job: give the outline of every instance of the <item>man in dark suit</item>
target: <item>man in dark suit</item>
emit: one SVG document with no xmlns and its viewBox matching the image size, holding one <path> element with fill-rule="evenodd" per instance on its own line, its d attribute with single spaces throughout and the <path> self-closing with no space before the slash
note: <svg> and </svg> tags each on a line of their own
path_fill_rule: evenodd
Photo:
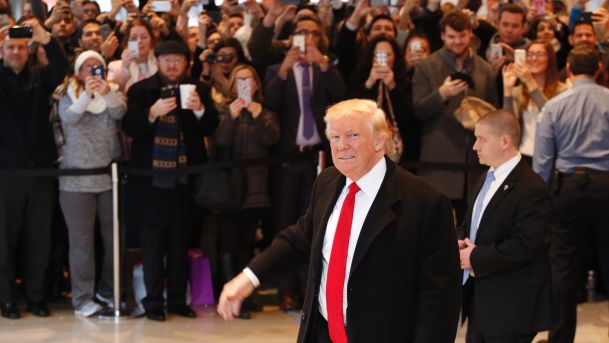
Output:
<svg viewBox="0 0 609 343">
<path fill-rule="evenodd" d="M 320 51 L 322 32 L 321 24 L 316 18 L 303 16 L 297 20 L 294 30 L 294 36 L 304 36 L 305 51 L 293 44 L 282 63 L 271 66 L 267 70 L 265 78 L 265 105 L 278 114 L 281 129 L 279 141 L 271 151 L 276 154 L 303 155 L 303 159 L 292 163 L 285 163 L 271 170 L 271 175 L 273 180 L 271 194 L 273 203 L 282 205 L 273 207 L 273 234 L 280 232 L 298 219 L 306 210 L 315 178 L 317 174 L 318 151 L 328 151 L 328 143 L 324 135 L 325 125 L 323 118 L 325 109 L 343 98 L 346 93 L 344 83 L 338 71 Z M 299 282 L 292 276 L 281 280 L 279 284 L 281 310 L 289 310 L 297 306 L 294 292 L 298 287 Z"/>
<path fill-rule="evenodd" d="M 383 111 L 372 101 L 353 99 L 331 106 L 325 118 L 335 166 L 324 170 L 317 178 L 309 208 L 297 224 L 282 232 L 268 249 L 252 261 L 242 273 L 225 285 L 219 301 L 218 312 L 226 319 L 231 319 L 238 313 L 241 302 L 261 281 L 276 277 L 305 261 L 309 261 L 308 282 L 298 342 L 454 342 L 458 317 L 461 273 L 459 269 L 456 242 L 448 200 L 425 182 L 391 162 L 384 154 L 392 149 L 393 144 Z"/>
<path fill-rule="evenodd" d="M 159 66 L 158 73 L 133 85 L 128 91 L 128 110 L 121 124 L 125 133 L 133 138 L 130 166 L 163 171 L 204 163 L 207 159 L 203 137 L 211 134 L 218 124 L 219 120 L 209 95 L 209 89 L 200 82 L 185 75 L 191 53 L 183 43 L 175 41 L 167 41 L 160 44 L 155 51 Z M 189 211 L 192 193 L 187 175 L 168 175 L 158 174 L 151 177 L 130 175 L 127 188 L 127 220 L 139 228 L 143 247 L 143 264 L 146 295 L 142 302 L 148 319 L 164 321 L 163 279 L 167 276 L 167 305 L 169 312 L 186 317 L 196 317 L 195 312 L 186 305 L 187 257 L 189 234 Z M 177 85 L 193 84 L 196 88 L 179 101 Z"/>
<path fill-rule="evenodd" d="M 468 213 L 464 225 L 458 230 L 461 266 L 463 270 L 463 318 L 468 317 L 467 343 L 486 342 L 531 342 L 537 333 L 548 328 L 550 315 L 550 276 L 548 254 L 548 224 L 550 209 L 550 195 L 542 180 L 522 158 L 519 152 L 520 128 L 517 120 L 512 113 L 504 110 L 498 110 L 488 114 L 477 123 L 475 130 L 476 141 L 473 147 L 481 164 L 488 165 L 491 169 L 479 180 L 477 196 L 472 209 Z"/>
</svg>

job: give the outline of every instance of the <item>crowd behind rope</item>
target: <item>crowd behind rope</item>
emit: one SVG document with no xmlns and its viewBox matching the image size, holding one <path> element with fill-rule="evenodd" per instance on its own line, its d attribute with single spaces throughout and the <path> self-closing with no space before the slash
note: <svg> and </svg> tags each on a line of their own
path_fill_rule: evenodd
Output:
<svg viewBox="0 0 609 343">
<path fill-rule="evenodd" d="M 609 151 L 603 151 L 608 136 L 584 129 L 594 121 L 599 132 L 607 125 L 592 116 L 606 118 L 609 104 L 601 100 L 608 85 L 609 3 L 593 8 L 592 2 L 532 1 L 402 0 L 373 8 L 369 1 L 349 2 L 322 0 L 317 3 L 284 4 L 279 0 L 211 3 L 193 17 L 200 0 L 168 0 L 168 9 L 156 12 L 150 1 L 119 0 L 107 13 L 93 0 L 60 1 L 50 9 L 42 0 L 28 0 L 19 10 L 0 0 L 0 119 L 0 168 L 98 168 L 120 159 L 131 166 L 157 170 L 169 170 L 202 163 L 290 155 L 309 156 L 294 163 L 241 168 L 239 203 L 231 208 L 209 211 L 192 204 L 194 176 L 128 176 L 124 185 L 124 224 L 129 250 L 141 250 L 133 267 L 144 271 L 144 291 L 136 295 L 138 313 L 154 320 L 165 320 L 165 311 L 190 318 L 197 315 L 187 304 L 187 249 L 203 245 L 212 262 L 216 292 L 245 267 L 257 248 L 264 248 L 277 233 L 294 224 L 307 208 L 319 164 L 332 165 L 324 117 L 327 107 L 349 98 L 371 99 L 385 113 L 393 145 L 387 154 L 395 163 L 428 162 L 463 164 L 463 171 L 424 168 L 412 170 L 451 200 L 456 226 L 467 225 L 466 211 L 473 206 L 484 170 L 473 147 L 478 136 L 455 117 L 465 100 L 474 97 L 512 113 L 520 124 L 519 153 L 542 177 L 557 200 L 562 198 L 560 179 L 567 182 L 573 173 L 581 177 L 580 199 L 588 199 L 590 187 L 609 171 Z M 0 308 L 3 318 L 19 319 L 15 279 L 20 277 L 27 310 L 38 316 L 50 316 L 47 302 L 62 290 L 59 274 L 68 266 L 75 315 L 88 317 L 113 304 L 111 249 L 111 183 L 108 175 L 49 178 L 8 177 L 0 179 Z M 585 222 L 561 216 L 562 222 L 552 222 L 540 252 L 550 258 L 554 306 L 541 330 L 550 329 L 556 342 L 572 341 L 575 330 L 575 307 L 587 269 L 596 268 L 600 285 L 609 286 L 609 221 Z M 285 311 L 302 307 L 305 265 L 278 281 L 280 308 Z M 548 133 L 548 120 L 560 121 L 563 106 L 582 114 L 567 131 Z M 584 84 L 599 95 L 584 105 L 570 95 L 583 85 L 582 74 L 594 78 L 599 88 Z M 54 132 L 49 119 L 53 91 L 60 96 L 57 106 L 62 130 Z M 239 318 L 248 318 L 262 307 L 249 298 L 240 309 Z M 583 136 L 578 149 L 569 144 L 575 131 Z M 587 226 L 576 234 L 565 226 Z M 65 144 L 59 145 L 53 135 L 62 134 Z M 597 61 L 597 69 L 581 67 Z M 579 49 L 597 60 L 586 60 Z M 544 147 L 535 146 L 541 134 Z M 256 239 L 261 227 L 264 239 Z"/>
</svg>

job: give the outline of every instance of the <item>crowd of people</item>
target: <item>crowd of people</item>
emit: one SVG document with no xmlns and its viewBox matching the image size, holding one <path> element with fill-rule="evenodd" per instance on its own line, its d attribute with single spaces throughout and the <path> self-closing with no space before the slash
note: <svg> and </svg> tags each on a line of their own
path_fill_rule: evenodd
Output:
<svg viewBox="0 0 609 343">
<path fill-rule="evenodd" d="M 403 166 L 432 186 L 428 189 L 398 172 L 400 178 L 439 218 L 420 218 L 421 226 L 457 227 L 452 236 L 417 233 L 438 243 L 413 256 L 403 256 L 383 237 L 387 256 L 372 261 L 387 263 L 386 258 L 430 258 L 419 262 L 443 270 L 433 251 L 452 238 L 455 250 L 440 257 L 446 261 L 446 285 L 452 285 L 457 275 L 464 316 L 469 317 L 468 342 L 531 341 L 537 331 L 550 330 L 550 342 L 572 342 L 575 336 L 577 303 L 593 250 L 600 283 L 609 286 L 609 168 L 609 4 L 594 8 L 590 1 L 402 0 L 388 2 L 324 0 L 296 5 L 270 0 L 202 4 L 201 0 L 116 1 L 108 12 L 93 0 L 59 1 L 51 7 L 41 0 L 27 0 L 19 10 L 0 0 L 0 169 L 86 169 L 106 167 L 113 161 L 154 172 L 153 176 L 129 175 L 123 178 L 121 216 L 129 248 L 141 248 L 145 291 L 138 299 L 147 318 L 163 322 L 167 312 L 184 317 L 197 317 L 187 303 L 188 249 L 199 246 L 202 225 L 213 226 L 210 246 L 217 296 L 224 284 L 238 277 L 223 304 L 238 299 L 238 306 L 222 313 L 225 318 L 248 318 L 261 307 L 249 297 L 259 275 L 279 276 L 261 265 L 262 260 L 284 272 L 278 280 L 280 308 L 285 311 L 312 307 L 310 283 L 321 283 L 324 296 L 331 242 L 323 242 L 323 260 L 304 252 L 319 240 L 309 202 L 324 201 L 316 179 L 321 167 L 334 166 L 352 182 L 364 175 L 347 168 L 349 157 L 339 150 L 361 136 L 360 117 L 351 132 L 341 113 L 335 119 L 329 113 L 349 111 L 344 102 L 372 116 L 371 103 L 384 113 L 384 151 L 375 144 L 365 171 L 393 173 L 394 163 Z M 112 254 L 112 187 L 109 174 L 52 177 L 0 176 L 0 308 L 3 318 L 19 319 L 17 277 L 28 311 L 37 316 L 49 316 L 48 297 L 63 254 L 67 252 L 74 315 L 88 317 L 114 304 Z M 238 180 L 237 205 L 204 210 L 192 202 L 196 176 L 170 172 L 188 165 L 280 157 L 281 163 L 243 167 L 230 175 Z M 264 249 L 277 234 L 292 247 L 288 255 L 276 254 L 277 248 L 248 265 L 257 248 Z M 407 265 L 408 275 L 435 284 L 434 273 Z M 333 310 L 324 302 L 310 321 L 323 322 Z M 485 115 L 475 126 L 469 125 L 456 112 Z M 403 208 L 416 220 L 428 210 L 409 203 Z M 437 297 L 459 308 L 459 302 L 448 300 L 451 291 Z M 452 211 L 437 204 L 436 189 Z M 342 341 L 343 334 L 329 329 L 333 340 Z M 297 230 L 312 236 L 305 245 Z M 408 189 L 397 195 L 409 200 Z M 281 261 L 289 255 L 300 262 Z M 414 306 L 416 298 L 401 301 Z M 262 227 L 263 243 L 256 237 Z M 384 247 L 374 246 L 375 255 Z"/>
</svg>

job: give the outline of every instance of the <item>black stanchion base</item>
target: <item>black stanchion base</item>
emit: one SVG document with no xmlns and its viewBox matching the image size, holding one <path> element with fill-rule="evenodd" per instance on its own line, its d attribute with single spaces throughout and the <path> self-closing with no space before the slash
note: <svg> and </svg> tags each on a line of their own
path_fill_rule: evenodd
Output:
<svg viewBox="0 0 609 343">
<path fill-rule="evenodd" d="M 132 318 L 131 316 L 132 310 L 128 309 L 121 309 L 117 310 L 113 309 L 106 309 L 98 314 L 98 319 L 103 321 L 117 323 L 123 322 L 127 320 Z"/>
</svg>

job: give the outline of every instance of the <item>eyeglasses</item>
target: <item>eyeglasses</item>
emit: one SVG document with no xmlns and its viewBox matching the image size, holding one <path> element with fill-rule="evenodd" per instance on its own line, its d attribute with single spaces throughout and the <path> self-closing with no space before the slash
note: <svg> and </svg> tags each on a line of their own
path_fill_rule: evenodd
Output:
<svg viewBox="0 0 609 343">
<path fill-rule="evenodd" d="M 294 32 L 294 35 L 298 35 L 311 36 L 317 38 L 321 36 L 321 33 L 318 31 L 312 31 L 306 30 L 302 29 L 304 30 L 299 30 Z"/>
<path fill-rule="evenodd" d="M 232 54 L 228 53 L 230 54 L 225 54 L 217 55 L 216 58 L 216 62 L 225 63 L 230 63 L 234 60 L 235 56 L 236 55 Z"/>
<path fill-rule="evenodd" d="M 544 51 L 529 51 L 528 53 L 527 51 L 526 57 L 529 58 L 537 57 L 538 58 L 543 58 L 547 57 L 547 53 Z"/>
<path fill-rule="evenodd" d="M 164 57 L 160 58 L 159 57 L 158 61 L 160 64 L 169 65 L 174 64 L 172 65 L 177 65 L 182 63 L 186 60 L 185 59 L 184 57 L 177 58 L 162 58 Z"/>
</svg>

